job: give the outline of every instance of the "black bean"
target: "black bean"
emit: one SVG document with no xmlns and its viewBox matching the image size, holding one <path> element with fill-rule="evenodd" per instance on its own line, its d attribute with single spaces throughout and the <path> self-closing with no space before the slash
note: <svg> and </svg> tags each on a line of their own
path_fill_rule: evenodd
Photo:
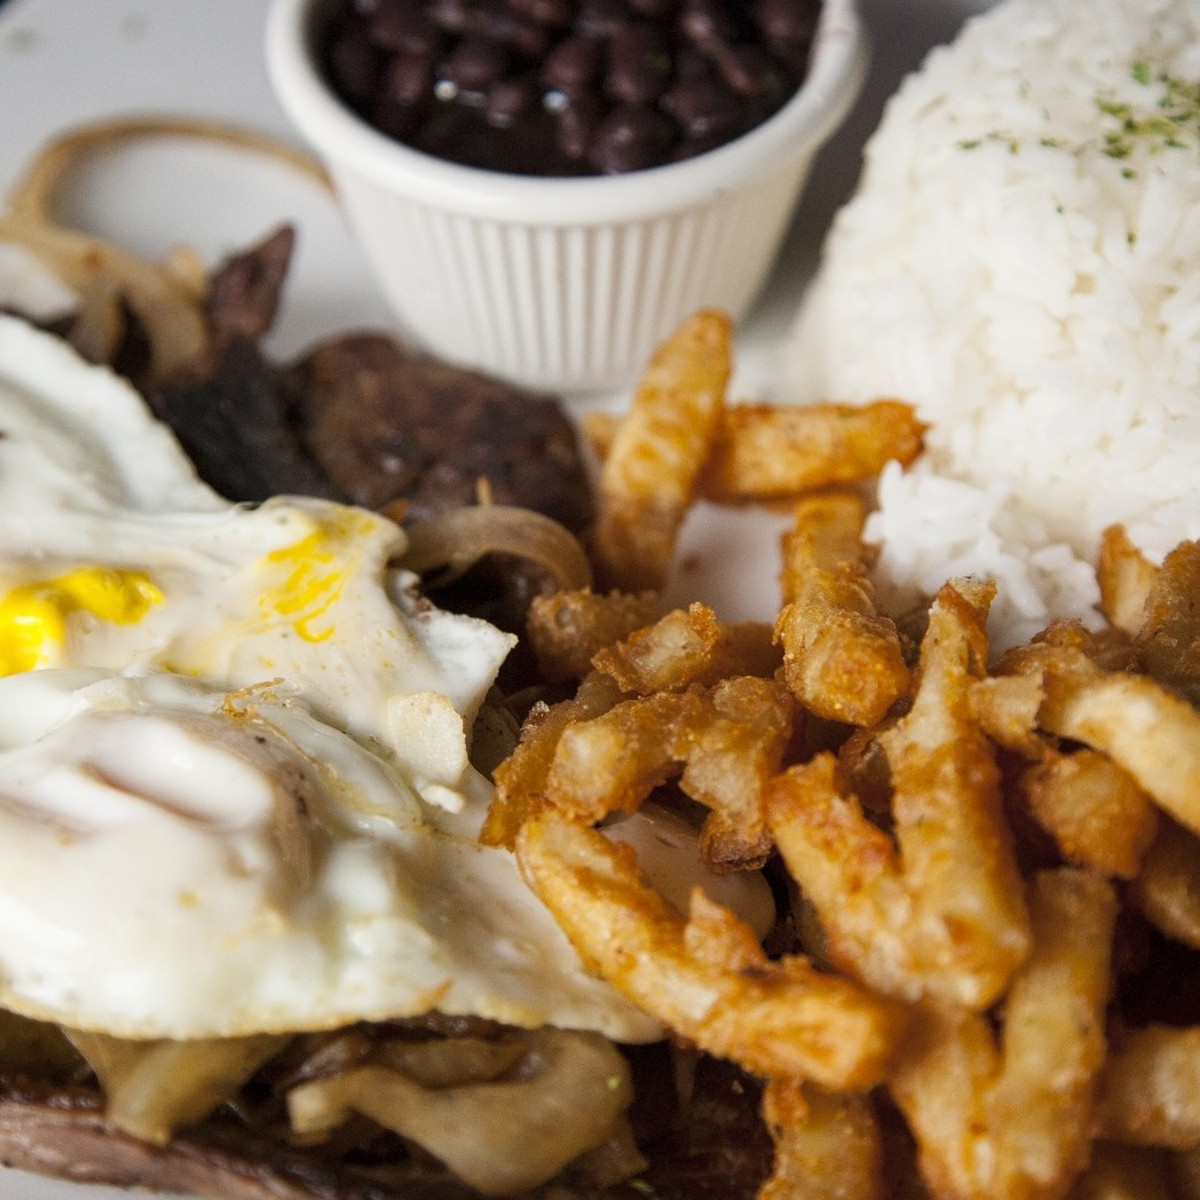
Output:
<svg viewBox="0 0 1200 1200">
<path fill-rule="evenodd" d="M 680 79 L 686 79 L 713 76 L 714 70 L 710 56 L 689 43 L 685 43 L 677 49 L 675 56 L 675 78 Z"/>
<path fill-rule="evenodd" d="M 771 42 L 808 42 L 816 28 L 817 6 L 813 0 L 757 0 L 755 7 L 755 20 L 764 37 Z"/>
<path fill-rule="evenodd" d="M 451 33 L 461 33 L 468 28 L 472 13 L 472 6 L 465 0 L 431 0 L 427 7 L 430 18 L 439 28 Z"/>
<path fill-rule="evenodd" d="M 333 43 L 330 48 L 328 58 L 331 74 L 336 87 L 347 98 L 353 102 L 362 102 L 371 98 L 378 88 L 382 61 L 380 55 L 367 36 L 361 32 L 349 32 Z"/>
<path fill-rule="evenodd" d="M 716 42 L 729 42 L 737 36 L 737 26 L 723 0 L 685 0 L 685 6 L 679 18 L 679 27 L 684 36 L 701 46 L 708 46 Z"/>
<path fill-rule="evenodd" d="M 490 124 L 499 127 L 509 126 L 517 119 L 535 107 L 539 94 L 536 82 L 529 75 L 498 80 L 488 90 L 485 105 L 485 115 Z"/>
<path fill-rule="evenodd" d="M 324 66 L 336 91 L 378 128 L 429 153 L 489 169 L 527 174 L 563 175 L 634 170 L 703 153 L 763 121 L 783 104 L 805 74 L 821 0 L 332 0 L 339 5 L 324 52 Z"/>
<path fill-rule="evenodd" d="M 610 37 L 623 28 L 629 17 L 629 11 L 623 0 L 582 0 L 575 18 L 575 31 L 585 36 Z"/>
<path fill-rule="evenodd" d="M 507 0 L 507 7 L 518 16 L 539 24 L 559 29 L 569 23 L 573 14 L 573 6 L 570 0 Z"/>
<path fill-rule="evenodd" d="M 391 137 L 406 141 L 413 137 L 419 130 L 424 114 L 422 106 L 398 102 L 382 96 L 371 111 L 371 120 L 377 129 Z"/>
<path fill-rule="evenodd" d="M 603 106 L 595 95 L 585 94 L 576 97 L 563 109 L 558 118 L 558 145 L 567 158 L 573 161 L 583 160 L 588 153 L 603 115 Z"/>
<path fill-rule="evenodd" d="M 762 96 L 778 91 L 782 85 L 781 70 L 765 49 L 753 43 L 744 43 L 731 47 L 722 47 L 714 56 L 722 77 L 736 92 L 748 96 Z"/>
<path fill-rule="evenodd" d="M 475 11 L 469 25 L 470 31 L 485 39 L 502 43 L 528 58 L 540 58 L 551 48 L 553 37 L 552 32 L 544 26 L 522 19 L 509 10 L 480 7 Z"/>
<path fill-rule="evenodd" d="M 679 141 L 671 155 L 671 162 L 680 162 L 700 155 L 727 143 L 730 139 L 724 134 L 716 133 L 692 137 L 686 137 Z"/>
<path fill-rule="evenodd" d="M 391 0 L 380 5 L 371 18 L 368 26 L 372 40 L 386 50 L 415 54 L 437 54 L 441 39 L 435 26 L 419 8 L 402 0 Z"/>
<path fill-rule="evenodd" d="M 604 90 L 614 99 L 625 104 L 637 106 L 652 103 L 662 95 L 670 80 L 672 61 L 668 48 L 658 31 L 650 24 L 631 24 L 623 27 L 610 38 L 609 61 Z"/>
<path fill-rule="evenodd" d="M 400 54 L 393 57 L 385 68 L 381 89 L 387 98 L 403 105 L 412 105 L 424 98 L 432 96 L 435 80 L 434 62 L 430 57 Z"/>
<path fill-rule="evenodd" d="M 582 90 L 598 80 L 603 64 L 603 46 L 595 38 L 571 37 L 559 42 L 546 58 L 541 76 L 548 87 L 570 93 Z"/>
<path fill-rule="evenodd" d="M 484 91 L 506 73 L 509 58 L 501 45 L 491 41 L 475 37 L 466 37 L 457 44 L 445 61 L 443 69 L 444 74 L 460 91 L 473 92 Z"/>
<path fill-rule="evenodd" d="M 530 60 L 540 60 L 549 52 L 554 43 L 555 33 L 549 26 L 528 20 L 524 21 L 518 20 L 512 26 L 506 38 L 507 43 L 518 53 Z"/>
<path fill-rule="evenodd" d="M 737 128 L 743 117 L 743 105 L 738 96 L 719 80 L 702 79 L 682 80 L 673 86 L 664 98 L 663 105 L 679 122 L 688 136 L 693 138 L 715 134 L 725 134 Z"/>
<path fill-rule="evenodd" d="M 660 163 L 669 152 L 674 138 L 675 126 L 671 119 L 651 108 L 623 105 L 613 110 L 599 125 L 590 155 L 592 164 L 601 172 L 608 174 L 638 170 Z"/>
</svg>

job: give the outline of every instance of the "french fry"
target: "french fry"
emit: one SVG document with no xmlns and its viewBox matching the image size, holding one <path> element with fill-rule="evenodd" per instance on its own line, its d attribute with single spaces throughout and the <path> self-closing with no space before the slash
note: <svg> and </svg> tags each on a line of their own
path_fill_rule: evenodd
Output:
<svg viewBox="0 0 1200 1200">
<path fill-rule="evenodd" d="M 1131 885 L 1130 894 L 1133 904 L 1159 929 L 1170 937 L 1200 950 L 1200 838 L 1169 819 L 1160 821 L 1157 837 L 1143 860 L 1140 872 Z"/>
<path fill-rule="evenodd" d="M 1029 929 L 1020 880 L 1001 811 L 999 777 L 989 744 L 970 716 L 970 689 L 987 659 L 985 624 L 989 590 L 963 586 L 974 602 L 948 583 L 932 607 L 929 630 L 922 648 L 921 676 L 912 710 L 879 736 L 891 769 L 896 844 L 864 816 L 856 798 L 841 792 L 834 758 L 826 753 L 782 773 L 767 789 L 768 823 L 789 870 L 818 912 L 834 963 L 886 994 L 913 1001 L 932 996 L 980 1010 L 996 1000 L 1029 951 Z"/>
<path fill-rule="evenodd" d="M 758 1200 L 882 1200 L 888 1193 L 884 1185 L 882 1136 L 870 1102 L 862 1093 L 828 1093 L 798 1080 L 775 1079 L 767 1082 L 762 1103 L 763 1116 L 775 1144 L 774 1172 L 758 1193 Z"/>
<path fill-rule="evenodd" d="M 1192 1149 L 1166 1153 L 1166 1172 L 1171 1186 L 1162 1188 L 1157 1192 L 1148 1194 L 1154 1197 L 1169 1195 L 1174 1200 L 1200 1200 L 1200 1147 Z M 1121 1147 L 1126 1153 L 1153 1156 L 1157 1152 L 1137 1147 Z M 1131 1196 L 1130 1200 L 1142 1200 L 1141 1195 Z"/>
<path fill-rule="evenodd" d="M 1020 774 L 1019 789 L 1030 812 L 1041 827 L 1052 835 L 1067 863 L 1094 867 L 1105 874 L 1128 880 L 1134 878 L 1158 830 L 1158 814 L 1147 794 L 1122 768 L 1103 755 L 1085 747 L 1069 755 L 1048 747 L 1041 761 Z"/>
<path fill-rule="evenodd" d="M 1009 668 L 1039 677 L 1044 694 L 1037 718 L 1041 727 L 1056 736 L 1081 742 L 1107 755 L 1127 771 L 1161 808 L 1194 832 L 1200 832 L 1200 711 L 1150 677 L 1103 670 L 1080 650 L 1068 646 L 1035 644 L 1005 658 Z"/>
<path fill-rule="evenodd" d="M 1122 526 L 1114 525 L 1104 531 L 1098 552 L 1097 577 L 1101 595 L 1101 609 L 1111 624 L 1130 634 L 1136 634 L 1141 627 L 1145 605 L 1158 569 L 1133 543 Z"/>
<path fill-rule="evenodd" d="M 1137 633 L 1136 643 L 1142 665 L 1151 676 L 1196 706 L 1200 706 L 1200 542 L 1191 541 L 1180 544 L 1166 556 L 1152 583 L 1144 604 L 1142 625 Z"/>
<path fill-rule="evenodd" d="M 909 405 L 895 400 L 881 400 L 863 405 L 824 403 L 798 407 L 743 403 L 727 408 L 718 437 L 700 483 L 704 497 L 722 503 L 739 503 L 795 497 L 817 489 L 863 481 L 877 475 L 890 459 L 909 465 L 921 452 L 924 429 Z"/>
<path fill-rule="evenodd" d="M 699 480 L 699 495 L 720 504 L 790 499 L 825 488 L 861 482 L 873 477 L 892 458 L 907 466 L 921 453 L 924 429 L 908 405 L 891 399 L 864 405 L 820 404 L 808 406 L 782 407 L 744 402 L 725 406 L 709 461 Z M 619 419 L 605 412 L 587 415 L 583 430 L 593 454 L 603 463 L 611 455 L 620 426 Z"/>
<path fill-rule="evenodd" d="M 597 593 L 589 589 L 573 589 L 533 597 L 527 617 L 526 633 L 542 678 L 550 682 L 583 678 L 591 669 L 592 659 L 596 653 L 652 622 L 660 615 L 658 596 L 654 592 L 630 593 L 615 591 Z"/>
<path fill-rule="evenodd" d="M 1104 1069 L 1099 1112 L 1104 1136 L 1119 1142 L 1186 1150 L 1200 1146 L 1200 1026 L 1184 1027 L 1153 1025 L 1127 1032 L 1120 1045 L 1114 1046 Z"/>
<path fill-rule="evenodd" d="M 805 1078 L 832 1090 L 859 1090 L 879 1084 L 904 1028 L 904 1009 L 844 979 L 820 973 L 801 957 L 769 961 L 749 927 L 695 890 L 686 919 L 643 878 L 631 848 L 612 844 L 598 831 L 547 809 L 524 824 L 517 841 L 518 862 L 528 882 L 553 914 L 586 964 L 682 1037 L 763 1077 Z"/>
<path fill-rule="evenodd" d="M 775 635 L 783 649 L 783 677 L 802 705 L 820 717 L 859 726 L 875 724 L 910 689 L 911 679 L 894 622 L 876 613 L 861 536 L 866 509 L 857 493 L 839 492 L 814 496 L 796 504 L 792 526 L 784 538 L 781 583 L 785 604 L 775 625 Z"/>
<path fill-rule="evenodd" d="M 773 676 L 783 660 L 773 644 L 771 626 L 759 622 L 721 623 L 708 605 L 694 602 L 686 609 L 675 610 L 599 651 L 592 660 L 596 669 L 611 675 L 625 692 L 643 695 L 658 691 L 677 691 L 693 683 L 713 684 L 732 675 Z"/>
<path fill-rule="evenodd" d="M 1069 1193 L 1068 1200 L 1163 1200 L 1176 1197 L 1167 1157 L 1159 1151 L 1098 1141 L 1094 1146 L 1091 1160 L 1087 1169 Z"/>
<path fill-rule="evenodd" d="M 537 705 L 523 725 L 519 743 L 511 754 L 494 771 L 494 792 L 480 835 L 480 841 L 487 845 L 511 847 L 522 823 L 546 804 L 546 783 L 560 738 L 575 722 L 595 717 L 613 707 L 622 697 L 612 678 L 598 673 L 584 678 L 574 698 L 552 705 Z"/>
<path fill-rule="evenodd" d="M 1033 952 L 1014 980 L 1004 1006 L 1002 1040 L 998 1046 L 986 1016 L 959 1008 L 928 1006 L 921 1011 L 891 1073 L 889 1088 L 917 1137 L 922 1172 L 931 1191 L 941 1200 L 1058 1200 L 1085 1167 L 1095 1118 L 1095 1091 L 1105 1052 L 1104 1017 L 1110 986 L 1110 952 L 1117 905 L 1112 887 L 1097 873 L 1062 867 L 1035 876 L 1030 901 L 1034 933 Z"/>
<path fill-rule="evenodd" d="M 757 677 L 733 677 L 708 690 L 697 685 L 678 693 L 659 693 L 623 701 L 593 720 L 575 722 L 562 732 L 545 785 L 545 796 L 554 807 L 580 821 L 592 824 L 617 811 L 635 811 L 655 788 L 678 774 L 681 790 L 711 810 L 701 829 L 701 851 L 709 865 L 721 870 L 761 865 L 770 850 L 762 797 L 768 780 L 778 769 L 791 732 L 792 702 L 783 686 Z"/>
<path fill-rule="evenodd" d="M 703 311 L 691 317 L 656 351 L 640 383 L 629 412 L 618 429 L 600 473 L 594 549 L 599 571 L 608 584 L 630 591 L 661 590 L 668 574 L 679 528 L 694 497 L 697 481 L 717 434 L 731 368 L 732 330 L 728 317 L 716 311 Z"/>
<path fill-rule="evenodd" d="M 983 678 L 972 687 L 970 699 L 973 716 L 991 739 L 1002 746 L 1033 762 L 1041 761 L 1046 752 L 1048 739 L 1038 729 L 1037 720 L 1043 697 L 1040 679 L 1033 675 L 1008 675 Z"/>
</svg>

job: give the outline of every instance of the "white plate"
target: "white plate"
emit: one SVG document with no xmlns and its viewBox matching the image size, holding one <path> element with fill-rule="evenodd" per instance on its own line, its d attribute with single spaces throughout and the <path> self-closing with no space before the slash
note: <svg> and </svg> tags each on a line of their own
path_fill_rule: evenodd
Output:
<svg viewBox="0 0 1200 1200">
<path fill-rule="evenodd" d="M 265 0 L 8 0 L 0 5 L 0 189 L 6 189 L 41 143 L 69 125 L 106 116 L 170 113 L 229 122 L 293 138 L 267 84 L 260 51 Z M 255 240 L 285 220 L 299 229 L 298 250 L 279 321 L 267 349 L 286 358 L 324 335 L 358 326 L 386 327 L 392 322 L 330 198 L 305 178 L 254 156 L 188 143 L 144 143 L 86 162 L 72 177 L 63 199 L 64 215 L 145 255 L 160 256 L 179 241 L 194 246 L 209 263 Z M 876 123 L 884 100 L 931 45 L 949 38 L 968 13 L 987 6 L 987 0 L 863 0 L 874 51 L 871 78 L 850 120 L 821 156 L 777 269 L 762 299 L 739 331 L 735 391 L 740 397 L 771 398 L 774 342 L 786 329 L 832 214 L 854 186 L 863 139 Z M 730 512 L 700 507 L 685 528 L 670 598 L 707 600 L 729 620 L 766 616 L 774 611 L 777 522 L 757 512 Z M 119 1200 L 126 1191 L 67 1184 L 0 1169 L 0 1200 Z M 568 399 L 575 412 L 618 399 Z"/>
</svg>

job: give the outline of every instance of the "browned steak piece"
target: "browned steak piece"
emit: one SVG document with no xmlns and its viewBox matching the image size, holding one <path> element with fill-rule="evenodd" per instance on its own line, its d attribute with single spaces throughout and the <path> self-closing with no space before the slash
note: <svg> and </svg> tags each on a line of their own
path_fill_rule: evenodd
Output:
<svg viewBox="0 0 1200 1200">
<path fill-rule="evenodd" d="M 301 494 L 341 500 L 345 498 L 303 446 L 287 420 L 280 398 L 277 371 L 264 360 L 255 343 L 237 338 L 221 346 L 203 374 L 150 389 L 147 398 L 156 415 L 170 426 L 202 479 L 225 498 L 233 501 L 258 502 L 279 494 Z"/>
<path fill-rule="evenodd" d="M 557 400 L 404 349 L 391 339 L 374 333 L 338 338 L 319 347 L 287 375 L 291 409 L 301 429 L 304 444 L 332 480 L 352 501 L 374 509 L 400 497 L 407 500 L 414 518 L 476 502 L 479 482 L 484 480 L 494 502 L 539 510 L 579 533 L 593 517 L 591 496 L 574 429 Z"/>
<path fill-rule="evenodd" d="M 229 1200 L 480 1200 L 429 1156 L 409 1152 L 393 1135 L 381 1133 L 313 1147 L 293 1146 L 272 1123 L 251 1124 L 226 1109 L 179 1137 L 166 1149 L 156 1148 L 116 1130 L 104 1120 L 101 1098 L 95 1088 L 35 1082 L 21 1076 L 0 1073 L 0 1164 L 82 1183 L 98 1183 Z M 753 1200 L 770 1163 L 770 1142 L 757 1115 L 757 1085 L 734 1068 L 713 1060 L 702 1060 L 688 1104 L 680 1108 L 664 1075 L 665 1057 L 661 1047 L 635 1051 L 640 1097 L 634 1117 L 651 1167 L 639 1179 L 608 1189 L 565 1175 L 519 1200 L 684 1200 Z"/>
<path fill-rule="evenodd" d="M 259 345 L 274 320 L 295 237 L 286 227 L 222 264 L 212 277 L 207 312 L 210 337 L 208 353 L 181 376 L 149 389 L 148 399 L 156 414 L 171 426 L 202 477 L 228 500 L 257 502 L 279 493 L 312 494 L 378 508 L 396 500 L 406 500 L 412 520 L 478 501 L 481 483 L 494 502 L 530 508 L 547 514 L 579 534 L 592 522 L 592 497 L 576 433 L 557 397 L 537 393 L 406 350 L 383 333 L 359 333 L 333 338 L 291 366 L 272 363 Z"/>
</svg>

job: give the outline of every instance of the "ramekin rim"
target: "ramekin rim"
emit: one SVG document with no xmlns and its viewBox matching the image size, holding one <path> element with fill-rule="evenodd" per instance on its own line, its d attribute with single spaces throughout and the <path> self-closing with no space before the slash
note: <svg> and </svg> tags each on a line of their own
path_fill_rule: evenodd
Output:
<svg viewBox="0 0 1200 1200">
<path fill-rule="evenodd" d="M 265 43 L 268 73 L 275 93 L 293 124 L 337 176 L 340 169 L 350 170 L 380 186 L 464 213 L 531 224 L 563 224 L 630 219 L 678 210 L 747 186 L 795 159 L 811 154 L 827 140 L 857 98 L 865 76 L 868 53 L 858 0 L 824 0 L 807 77 L 795 95 L 774 116 L 733 141 L 690 160 L 625 174 L 563 178 L 503 174 L 446 161 L 405 146 L 373 128 L 339 101 L 319 74 L 311 52 L 313 8 L 326 0 L 273 0 L 268 11 Z"/>
</svg>

